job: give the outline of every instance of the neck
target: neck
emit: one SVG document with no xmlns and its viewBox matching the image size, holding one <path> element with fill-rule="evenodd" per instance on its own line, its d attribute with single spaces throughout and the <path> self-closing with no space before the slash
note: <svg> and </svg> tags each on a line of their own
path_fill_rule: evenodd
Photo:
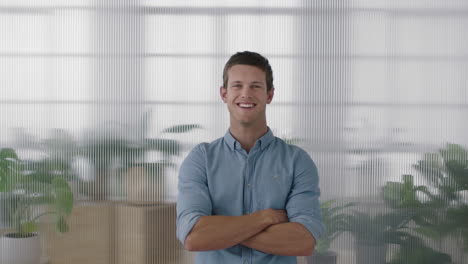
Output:
<svg viewBox="0 0 468 264">
<path fill-rule="evenodd" d="M 268 129 L 266 122 L 260 124 L 254 125 L 235 125 L 231 123 L 230 132 L 233 137 L 241 144 L 243 149 L 245 149 L 248 153 L 254 145 L 257 140 L 267 133 Z"/>
</svg>

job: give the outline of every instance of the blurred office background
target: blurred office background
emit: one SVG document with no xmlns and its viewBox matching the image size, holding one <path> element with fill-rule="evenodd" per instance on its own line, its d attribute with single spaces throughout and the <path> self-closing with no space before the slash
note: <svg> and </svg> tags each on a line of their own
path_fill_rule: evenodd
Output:
<svg viewBox="0 0 468 264">
<path fill-rule="evenodd" d="M 13 148 L 18 157 L 22 175 L 33 175 L 39 166 L 45 182 L 64 178 L 74 196 L 73 212 L 65 217 L 69 230 L 61 235 L 54 231 L 54 217 L 38 218 L 43 263 L 192 263 L 192 254 L 185 253 L 175 239 L 175 206 L 178 165 L 194 145 L 221 137 L 228 128 L 228 113 L 218 94 L 224 63 L 234 52 L 247 50 L 256 51 L 268 57 L 274 70 L 275 98 L 267 108 L 268 123 L 275 135 L 304 148 L 317 163 L 320 175 L 321 199 L 330 234 L 320 244 L 319 254 L 337 256 L 337 263 L 468 263 L 468 154 L 468 2 L 463 0 L 442 1 L 428 0 L 270 0 L 201 0 L 195 1 L 173 0 L 70 0 L 0 0 L 0 149 Z M 42 191 L 18 185 L 0 193 L 0 232 L 12 231 L 17 197 L 42 196 Z M 50 206 L 47 201 L 31 205 L 33 215 Z M 301 257 L 299 263 L 309 261 Z"/>
</svg>

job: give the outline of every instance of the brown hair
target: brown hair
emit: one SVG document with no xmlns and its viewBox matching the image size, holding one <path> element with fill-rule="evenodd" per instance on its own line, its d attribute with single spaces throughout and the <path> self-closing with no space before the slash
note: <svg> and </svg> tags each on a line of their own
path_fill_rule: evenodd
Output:
<svg viewBox="0 0 468 264">
<path fill-rule="evenodd" d="M 272 69 L 269 63 L 268 59 L 267 59 L 258 53 L 247 51 L 242 52 L 238 52 L 231 56 L 224 66 L 223 75 L 223 87 L 227 89 L 228 74 L 228 70 L 235 65 L 247 65 L 254 66 L 260 69 L 265 72 L 266 79 L 267 91 L 270 91 L 273 87 L 273 74 Z"/>
</svg>

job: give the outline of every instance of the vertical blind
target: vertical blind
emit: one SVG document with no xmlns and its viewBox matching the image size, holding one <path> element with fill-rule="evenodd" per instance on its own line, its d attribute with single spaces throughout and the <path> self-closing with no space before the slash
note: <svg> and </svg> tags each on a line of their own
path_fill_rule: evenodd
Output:
<svg viewBox="0 0 468 264">
<path fill-rule="evenodd" d="M 260 52 L 269 59 L 274 72 L 275 98 L 267 108 L 267 123 L 276 136 L 306 149 L 319 168 L 322 210 L 328 233 L 317 243 L 316 256 L 332 251 L 339 263 L 466 263 L 468 242 L 468 153 L 468 79 L 468 1 L 301 0 L 185 1 L 77 0 L 64 2 L 15 0 L 0 2 L 0 149 L 12 149 L 17 156 L 16 186 L 0 185 L 0 234 L 15 231 L 15 225 L 34 218 L 54 206 L 39 198 L 48 196 L 48 186 L 62 178 L 73 194 L 73 210 L 37 218 L 42 263 L 193 263 L 193 254 L 184 251 L 175 237 L 175 206 L 178 166 L 194 145 L 221 137 L 228 128 L 229 115 L 219 96 L 223 65 L 234 52 L 248 50 Z M 54 230 L 61 214 L 69 230 L 62 234 Z M 21 204 L 31 212 L 19 220 L 17 210 Z M 317 259 L 299 257 L 299 263 L 322 263 Z M 24 181 L 29 181 L 42 188 L 29 188 Z M 5 171 L 1 177 L 5 179 L 14 173 Z"/>
</svg>

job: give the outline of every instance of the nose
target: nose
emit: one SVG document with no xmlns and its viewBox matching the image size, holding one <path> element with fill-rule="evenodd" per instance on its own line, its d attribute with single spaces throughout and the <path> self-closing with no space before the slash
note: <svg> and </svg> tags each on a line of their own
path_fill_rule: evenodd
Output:
<svg viewBox="0 0 468 264">
<path fill-rule="evenodd" d="M 253 97 L 251 95 L 251 89 L 247 86 L 243 86 L 241 90 L 241 98 L 249 98 Z"/>
</svg>

